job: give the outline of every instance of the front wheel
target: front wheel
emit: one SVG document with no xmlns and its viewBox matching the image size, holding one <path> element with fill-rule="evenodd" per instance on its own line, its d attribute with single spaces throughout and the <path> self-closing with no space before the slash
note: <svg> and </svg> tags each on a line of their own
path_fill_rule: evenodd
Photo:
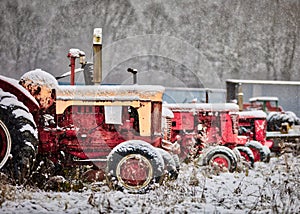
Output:
<svg viewBox="0 0 300 214">
<path fill-rule="evenodd" d="M 131 193 L 144 193 L 151 189 L 153 183 L 159 183 L 160 179 L 164 172 L 164 161 L 162 157 L 158 151 L 154 147 L 147 143 L 143 141 L 137 140 L 131 140 L 120 144 L 114 148 L 111 152 L 108 157 L 107 164 L 107 180 L 110 188 L 118 190 L 125 190 Z"/>
<path fill-rule="evenodd" d="M 225 168 L 229 171 L 232 172 L 236 170 L 237 164 L 237 158 L 233 151 L 230 149 L 224 146 L 217 146 L 203 153 L 203 159 L 202 164 L 205 165 L 214 166 L 218 166 L 221 170 Z"/>
<path fill-rule="evenodd" d="M 270 161 L 270 149 L 267 147 L 261 144 L 260 142 L 256 141 L 248 141 L 245 146 L 249 147 L 252 151 L 254 156 L 254 161 L 257 162 L 257 161 L 268 162 Z"/>
<path fill-rule="evenodd" d="M 249 147 L 243 146 L 239 146 L 235 147 L 236 151 L 237 149 L 238 151 L 243 158 L 249 163 L 250 163 L 251 167 L 254 167 L 254 155 L 252 151 Z"/>
<path fill-rule="evenodd" d="M 165 173 L 168 178 L 172 180 L 176 180 L 178 176 L 179 173 L 177 164 L 175 160 L 176 156 L 171 155 L 168 151 L 165 150 L 160 148 L 156 148 L 157 150 L 161 155 L 164 161 L 164 164 L 166 173 Z"/>
</svg>

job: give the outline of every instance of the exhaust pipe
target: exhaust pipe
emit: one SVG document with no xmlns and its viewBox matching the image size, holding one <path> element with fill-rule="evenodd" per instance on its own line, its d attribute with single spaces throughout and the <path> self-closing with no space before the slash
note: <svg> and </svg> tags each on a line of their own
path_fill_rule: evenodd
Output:
<svg viewBox="0 0 300 214">
<path fill-rule="evenodd" d="M 239 111 L 243 111 L 243 96 L 242 85 L 243 84 L 239 83 L 238 88 L 238 101 Z"/>
<path fill-rule="evenodd" d="M 82 51 L 81 50 L 72 48 L 72 49 L 69 50 L 67 57 L 70 58 L 70 65 L 71 69 L 70 74 L 70 85 L 75 85 L 75 75 L 76 71 L 75 66 L 75 62 L 76 58 L 80 58 L 80 64 L 83 64 L 85 61 L 85 53 Z M 67 76 L 66 74 L 65 74 L 58 78 L 61 78 Z"/>
<path fill-rule="evenodd" d="M 128 68 L 127 71 L 133 74 L 133 84 L 137 84 L 137 69 Z"/>
<path fill-rule="evenodd" d="M 95 85 L 100 85 L 100 84 L 102 80 L 102 28 L 96 28 L 94 29 L 93 38 L 93 64 L 94 74 L 93 81 Z"/>
</svg>

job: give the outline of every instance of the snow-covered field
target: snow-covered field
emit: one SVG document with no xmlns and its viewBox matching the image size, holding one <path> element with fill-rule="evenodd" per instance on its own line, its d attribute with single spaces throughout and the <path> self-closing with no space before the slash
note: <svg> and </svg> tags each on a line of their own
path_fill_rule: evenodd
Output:
<svg viewBox="0 0 300 214">
<path fill-rule="evenodd" d="M 157 214 L 162 213 L 300 213 L 300 156 L 294 156 L 291 154 L 285 154 L 279 157 L 272 157 L 270 163 L 255 163 L 255 169 L 245 170 L 238 173 L 222 173 L 216 175 L 206 168 L 196 166 L 192 163 L 187 165 L 182 163 L 181 171 L 179 177 L 176 181 L 169 182 L 153 190 L 146 194 L 130 194 L 122 192 L 109 190 L 103 183 L 97 183 L 86 187 L 84 191 L 80 192 L 49 192 L 21 187 L 17 187 L 1 184 L 0 205 L 0 213 L 102 213 L 153 213 Z"/>
</svg>

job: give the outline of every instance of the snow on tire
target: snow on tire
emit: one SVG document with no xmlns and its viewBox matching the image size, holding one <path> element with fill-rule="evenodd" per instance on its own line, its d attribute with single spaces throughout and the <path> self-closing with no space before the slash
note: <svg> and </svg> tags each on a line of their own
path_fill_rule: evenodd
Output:
<svg viewBox="0 0 300 214">
<path fill-rule="evenodd" d="M 223 146 L 215 146 L 208 150 L 203 152 L 202 163 L 204 165 L 208 165 L 212 166 L 217 164 L 220 168 L 223 168 L 224 167 L 228 169 L 228 171 L 232 172 L 236 170 L 237 164 L 237 158 L 235 154 L 232 150 L 227 147 Z"/>
<path fill-rule="evenodd" d="M 108 156 L 107 165 L 107 180 L 110 188 L 118 190 L 125 190 L 131 193 L 145 193 L 153 187 L 153 184 L 160 182 L 164 172 L 164 161 L 160 153 L 152 146 L 150 144 L 140 140 L 132 140 L 121 143 L 112 150 Z"/>
<path fill-rule="evenodd" d="M 246 161 L 250 163 L 251 167 L 254 167 L 254 155 L 252 151 L 249 147 L 243 146 L 238 146 L 234 148 L 239 151 L 240 155 L 245 158 Z"/>
<path fill-rule="evenodd" d="M 173 159 L 175 162 L 176 168 L 179 174 L 180 168 L 180 160 L 178 155 L 176 154 L 172 154 Z"/>
<path fill-rule="evenodd" d="M 36 125 L 32 116 L 27 107 L 22 103 L 13 95 L 0 89 L 0 136 L 1 140 L 0 145 L 0 166 L 1 170 L 15 180 L 15 182 L 20 184 L 24 183 L 28 179 L 30 175 L 32 170 L 33 164 L 36 154 L 36 150 L 38 142 L 37 132 Z"/>
<path fill-rule="evenodd" d="M 269 163 L 270 161 L 271 156 L 271 152 L 269 148 L 270 147 L 268 147 L 264 145 L 263 144 L 263 148 L 265 155 L 265 157 L 264 162 Z"/>
<path fill-rule="evenodd" d="M 164 161 L 165 170 L 167 173 L 169 178 L 172 179 L 176 179 L 178 177 L 178 173 L 176 163 L 174 159 L 171 154 L 163 149 L 159 148 L 156 148 L 157 150 L 161 155 Z"/>
<path fill-rule="evenodd" d="M 270 158 L 270 151 L 268 147 L 262 145 L 260 142 L 256 141 L 250 141 L 246 143 L 246 146 L 250 148 L 252 150 L 254 157 L 254 161 L 256 162 L 258 161 L 269 162 Z"/>
</svg>

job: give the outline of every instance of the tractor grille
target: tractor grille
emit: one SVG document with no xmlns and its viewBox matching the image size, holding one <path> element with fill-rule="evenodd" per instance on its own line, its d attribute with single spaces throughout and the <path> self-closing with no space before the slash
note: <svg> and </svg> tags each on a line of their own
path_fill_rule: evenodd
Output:
<svg viewBox="0 0 300 214">
<path fill-rule="evenodd" d="M 171 141 L 169 140 L 171 140 L 171 136 L 172 132 L 171 134 L 172 124 L 172 119 L 170 118 L 166 118 L 166 131 L 165 136 L 166 134 L 165 140 Z"/>
</svg>

